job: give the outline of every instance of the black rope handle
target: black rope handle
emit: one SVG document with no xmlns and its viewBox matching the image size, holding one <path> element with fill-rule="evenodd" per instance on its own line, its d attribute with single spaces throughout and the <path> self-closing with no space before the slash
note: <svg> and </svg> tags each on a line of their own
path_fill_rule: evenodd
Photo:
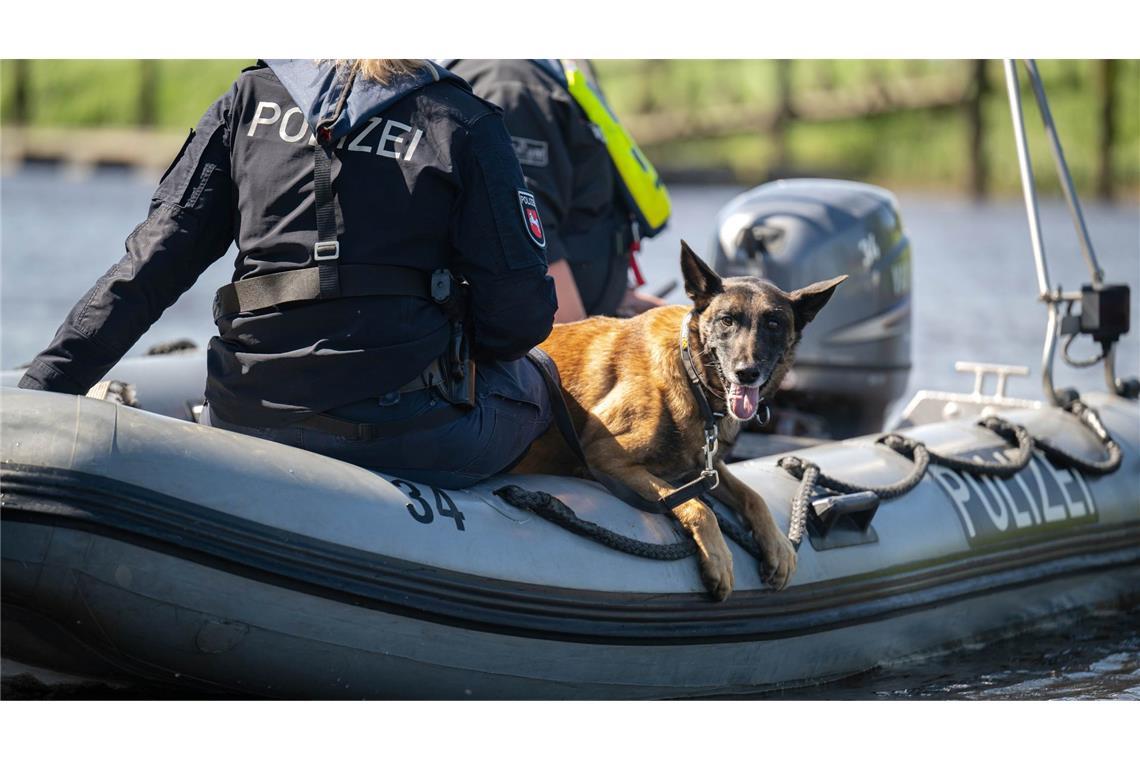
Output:
<svg viewBox="0 0 1140 760">
<path fill-rule="evenodd" d="M 803 538 L 806 526 L 807 512 L 821 472 L 817 465 L 810 463 L 805 464 L 799 488 L 791 503 L 790 523 L 788 535 L 789 540 L 797 550 Z"/>
<path fill-rule="evenodd" d="M 1048 441 L 1040 438 L 1035 439 L 1036 446 L 1053 462 L 1062 466 L 1070 467 L 1088 475 L 1101 475 L 1110 474 L 1120 468 L 1123 458 L 1123 454 L 1119 444 L 1112 439 L 1096 411 L 1080 400 L 1076 398 L 1066 406 L 1066 410 L 1075 415 L 1097 438 L 1107 451 L 1107 459 L 1100 461 L 1093 461 L 1061 450 Z"/>
<path fill-rule="evenodd" d="M 530 491 L 514 485 L 506 485 L 492 492 L 512 506 L 533 512 L 543 518 L 569 531 L 626 554 L 654 560 L 677 560 L 694 556 L 698 550 L 696 543 L 688 536 L 673 544 L 655 544 L 624 536 L 578 516 L 565 504 L 550 494 L 542 491 Z"/>
<path fill-rule="evenodd" d="M 801 482 L 792 500 L 788 538 L 798 550 L 806 530 L 808 511 L 816 491 L 821 488 L 845 494 L 869 491 L 885 500 L 901 497 L 918 486 L 932 463 L 973 475 L 1009 478 L 1028 466 L 1035 445 L 1054 463 L 1092 475 L 1110 474 L 1121 466 L 1122 452 L 1093 409 L 1077 399 L 1065 407 L 1105 445 L 1109 457 L 1102 461 L 1092 461 L 1063 451 L 1043 439 L 1032 436 L 1024 427 L 995 416 L 987 417 L 977 422 L 1017 449 L 1007 462 L 981 461 L 932 452 L 922 442 L 894 433 L 885 434 L 875 441 L 914 462 L 910 472 L 898 482 L 884 486 L 863 486 L 826 475 L 815 462 L 792 455 L 781 458 L 776 464 Z M 548 493 L 507 485 L 493 492 L 509 504 L 532 512 L 570 531 L 627 554 L 655 560 L 680 560 L 696 555 L 698 548 L 689 536 L 671 544 L 654 544 L 627 537 L 579 517 L 565 504 Z M 751 532 L 724 518 L 714 509 L 714 514 L 723 534 L 760 561 L 765 559 Z"/>
<path fill-rule="evenodd" d="M 975 475 L 1008 478 L 1025 468 L 1031 459 L 1033 451 L 1034 439 L 1025 428 L 995 416 L 990 416 L 979 421 L 978 425 L 985 427 L 1001 437 L 1008 443 L 1017 447 L 1017 454 L 1007 462 L 994 462 L 980 461 L 930 452 L 930 458 L 932 463 Z"/>
<path fill-rule="evenodd" d="M 530 491 L 514 485 L 506 485 L 492 492 L 512 506 L 532 512 L 569 531 L 621 552 L 647 559 L 669 561 L 684 559 L 695 555 L 699 550 L 694 540 L 687 535 L 677 542 L 668 544 L 655 544 L 628 537 L 580 517 L 569 507 L 551 494 L 541 491 Z M 721 532 L 758 560 L 764 560 L 763 553 L 750 531 L 726 519 L 714 510 Z"/>
<path fill-rule="evenodd" d="M 1084 474 L 1095 475 L 1109 474 L 1119 468 L 1122 461 L 1122 450 L 1112 438 L 1094 410 L 1076 398 L 1065 409 L 1074 414 L 1083 425 L 1095 434 L 1107 450 L 1108 458 L 1102 461 L 1091 461 L 1059 449 L 1043 439 L 1032 436 L 1026 428 L 996 416 L 989 416 L 977 422 L 1017 448 L 1016 453 L 1005 462 L 981 461 L 932 452 L 922 442 L 894 433 L 883 435 L 876 442 L 912 460 L 914 464 L 907 476 L 895 483 L 884 486 L 862 486 L 823 474 L 816 463 L 794 456 L 783 457 L 777 464 L 802 482 L 793 500 L 788 537 L 798 550 L 806 526 L 807 510 L 818 487 L 845 494 L 869 491 L 886 500 L 901 497 L 916 487 L 925 476 L 931 463 L 973 475 L 1006 478 L 1011 477 L 1026 467 L 1031 459 L 1035 445 L 1055 464 L 1076 469 Z"/>
</svg>

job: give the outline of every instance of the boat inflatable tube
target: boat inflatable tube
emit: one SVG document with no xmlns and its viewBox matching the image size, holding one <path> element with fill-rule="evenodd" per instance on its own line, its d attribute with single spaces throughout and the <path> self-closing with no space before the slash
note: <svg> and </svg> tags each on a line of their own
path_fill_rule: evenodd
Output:
<svg viewBox="0 0 1140 760">
<path fill-rule="evenodd" d="M 850 526 L 804 540 L 792 584 L 778 593 L 763 586 L 755 559 L 733 544 L 736 590 L 723 604 L 707 600 L 694 559 L 654 561 L 614 551 L 503 502 L 494 492 L 505 485 L 550 493 L 592 522 L 641 541 L 673 544 L 680 536 L 671 518 L 630 509 L 595 483 L 571 478 L 505 475 L 462 491 L 446 491 L 390 477 L 304 451 L 95 399 L 6 388 L 0 391 L 0 451 L 4 657 L 65 671 L 147 679 L 263 697 L 628 698 L 740 694 L 836 679 L 904 658 L 1014 631 L 1064 612 L 1122 602 L 1140 589 L 1140 416 L 1136 403 L 1101 394 L 1086 397 L 1124 451 L 1117 473 L 1098 478 L 1055 467 L 1041 455 L 1008 481 L 974 477 L 935 467 L 907 496 L 882 503 L 866 531 Z M 830 474 L 874 485 L 897 481 L 912 464 L 867 436 L 799 451 Z M 997 458 L 1008 444 L 970 421 L 952 421 L 907 430 L 938 452 Z M 1064 411 L 1049 409 L 1010 412 L 1007 418 L 1085 458 L 1104 456 L 1095 437 Z M 771 457 L 733 464 L 732 471 L 764 497 L 784 530 L 797 483 Z"/>
</svg>

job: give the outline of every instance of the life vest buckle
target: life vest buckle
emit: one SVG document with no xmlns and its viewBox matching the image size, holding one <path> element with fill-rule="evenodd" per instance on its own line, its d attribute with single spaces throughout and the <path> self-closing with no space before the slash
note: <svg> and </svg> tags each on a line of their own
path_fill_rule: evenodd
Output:
<svg viewBox="0 0 1140 760">
<path fill-rule="evenodd" d="M 340 250 L 339 241 L 320 241 L 315 244 L 313 248 L 313 259 L 316 261 L 326 261 L 339 259 L 339 252 Z"/>
</svg>

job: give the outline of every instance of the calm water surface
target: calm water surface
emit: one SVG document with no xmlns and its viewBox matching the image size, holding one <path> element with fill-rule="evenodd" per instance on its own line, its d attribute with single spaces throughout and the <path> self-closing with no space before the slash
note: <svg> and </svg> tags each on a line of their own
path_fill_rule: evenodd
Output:
<svg viewBox="0 0 1140 760">
<path fill-rule="evenodd" d="M 908 396 L 918 389 L 970 390 L 971 380 L 953 373 L 955 359 L 1026 365 L 1037 374 L 1044 328 L 1044 308 L 1035 301 L 1036 284 L 1023 205 L 1017 198 L 978 204 L 963 199 L 902 193 L 898 202 L 914 249 L 914 363 Z M 80 176 L 52 170 L 27 170 L 0 177 L 0 367 L 9 368 L 29 360 L 47 344 L 62 318 L 79 297 L 122 254 L 124 237 L 144 218 L 155 179 L 122 172 Z M 1109 698 L 1140 699 L 1140 610 L 1108 611 L 1077 621 L 1058 621 L 1051 627 L 970 651 L 873 672 L 839 684 L 777 695 L 783 698 L 848 699 L 897 698 L 970 699 Z M 703 254 L 711 243 L 714 214 L 740 187 L 672 187 L 676 213 L 670 227 L 657 239 L 646 242 L 642 263 L 652 290 L 679 278 L 679 241 L 682 237 Z M 1108 280 L 1128 282 L 1133 292 L 1133 322 L 1140 318 L 1140 212 L 1135 203 L 1108 204 L 1088 203 L 1085 208 L 1093 242 Z M 188 336 L 203 345 L 213 332 L 209 306 L 215 289 L 228 281 L 233 257 L 225 257 L 204 273 L 195 286 L 159 320 L 132 353 L 162 341 Z M 1072 290 L 1089 279 L 1063 201 L 1044 202 L 1042 220 L 1052 282 Z M 1103 388 L 1100 369 L 1078 371 L 1057 363 L 1056 383 L 1090 390 Z M 1118 372 L 1132 374 L 1140 371 L 1140 334 L 1135 326 L 1118 348 Z M 1039 382 L 1033 378 L 1012 380 L 1009 392 L 1039 398 Z M 683 303 L 680 288 L 670 298 Z"/>
</svg>

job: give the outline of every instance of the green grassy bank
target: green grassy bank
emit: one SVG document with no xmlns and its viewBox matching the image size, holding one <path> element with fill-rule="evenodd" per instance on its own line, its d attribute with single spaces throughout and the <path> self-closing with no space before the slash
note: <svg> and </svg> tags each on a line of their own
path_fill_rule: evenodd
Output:
<svg viewBox="0 0 1140 760">
<path fill-rule="evenodd" d="M 969 187 L 970 123 L 965 109 L 945 105 L 927 109 L 905 109 L 814 123 L 790 120 L 781 138 L 772 134 L 767 123 L 728 136 L 694 137 L 646 146 L 646 151 L 663 171 L 754 182 L 780 174 L 822 174 L 874 181 L 893 187 L 924 187 L 955 191 Z M 0 63 L 0 125 L 14 126 L 21 112 L 28 127 L 129 127 L 138 125 L 180 132 L 191 126 L 249 60 L 161 60 L 145 63 L 135 60 L 35 60 L 20 64 L 7 60 Z M 599 77 L 616 111 L 642 124 L 650 114 L 665 119 L 731 106 L 763 112 L 779 107 L 779 65 L 769 60 L 675 60 L 651 61 L 603 60 L 595 62 Z M 1100 141 L 1104 130 L 1102 72 L 1097 61 L 1042 61 L 1040 66 L 1073 174 L 1082 193 L 1093 192 L 1097 187 Z M 964 61 L 810 61 L 794 61 L 787 69 L 791 91 L 825 98 L 908 83 L 967 82 L 970 64 Z M 1140 185 L 1140 61 L 1119 61 L 1115 67 L 1111 182 L 1118 195 L 1135 196 Z M 989 87 L 981 99 L 984 157 L 992 193 L 1016 192 L 1018 175 L 1001 65 L 996 60 L 985 67 Z M 1056 188 L 1056 176 L 1031 95 L 1025 95 L 1026 117 L 1039 176 L 1045 188 Z M 21 64 L 26 73 L 24 93 L 15 85 Z"/>
</svg>

